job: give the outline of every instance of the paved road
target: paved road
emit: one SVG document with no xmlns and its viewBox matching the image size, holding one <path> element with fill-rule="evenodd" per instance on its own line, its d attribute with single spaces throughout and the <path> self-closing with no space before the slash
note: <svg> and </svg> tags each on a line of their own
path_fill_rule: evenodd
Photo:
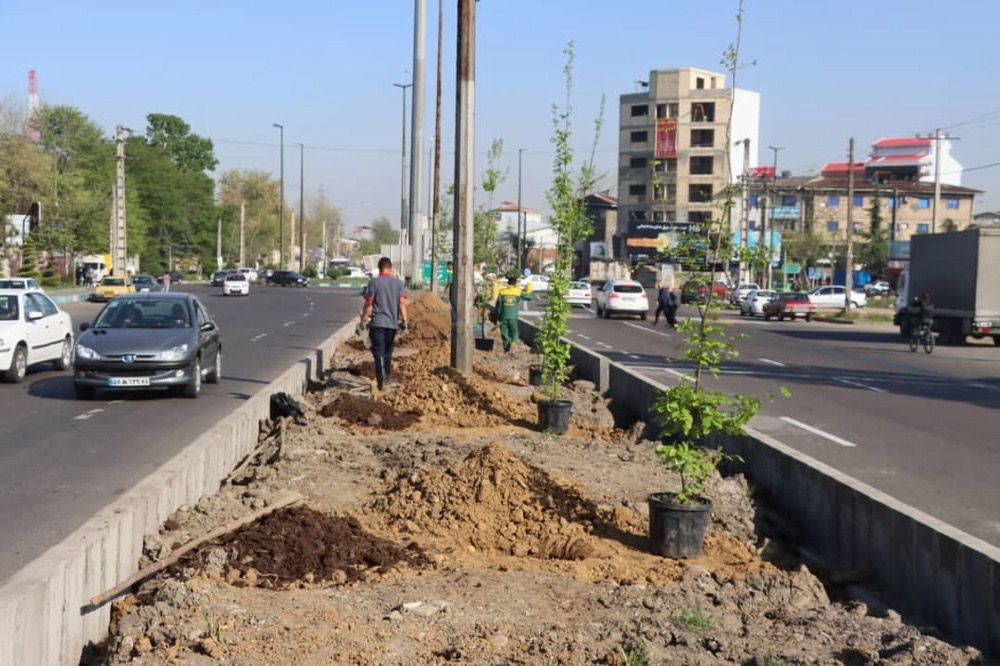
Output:
<svg viewBox="0 0 1000 666">
<path fill-rule="evenodd" d="M 1000 350 L 986 340 L 961 347 L 937 347 L 932 354 L 911 353 L 897 331 L 887 325 L 849 325 L 814 322 L 765 322 L 727 312 L 722 315 L 733 331 L 748 336 L 739 344 L 740 358 L 726 364 L 717 385 L 725 389 L 763 396 L 786 385 L 793 396 L 768 402 L 751 425 L 785 443 L 992 544 L 1000 546 Z M 665 360 L 681 354 L 679 333 L 635 319 L 598 320 L 585 310 L 575 310 L 569 338 L 667 385 L 680 380 L 691 368 L 686 362 Z M 695 313 L 684 308 L 680 315 Z"/>
<path fill-rule="evenodd" d="M 79 527 L 84 521 L 180 451 L 183 447 L 280 374 L 354 316 L 361 306 L 356 290 L 255 288 L 249 298 L 225 298 L 208 286 L 175 285 L 174 290 L 196 292 L 221 326 L 225 353 L 222 383 L 205 385 L 199 400 L 172 398 L 163 394 L 103 393 L 98 400 L 83 402 L 73 400 L 71 373 L 51 371 L 45 366 L 34 367 L 22 385 L 0 384 L 0 515 L 0 582 Z M 92 320 L 102 305 L 81 303 L 63 306 L 76 323 Z"/>
</svg>

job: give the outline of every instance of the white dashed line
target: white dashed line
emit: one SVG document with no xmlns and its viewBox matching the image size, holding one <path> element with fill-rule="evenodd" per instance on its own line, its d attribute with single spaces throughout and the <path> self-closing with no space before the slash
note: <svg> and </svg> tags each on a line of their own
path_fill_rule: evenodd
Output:
<svg viewBox="0 0 1000 666">
<path fill-rule="evenodd" d="M 629 353 L 626 355 L 630 358 L 639 360 L 638 359 L 641 357 L 635 354 Z"/>
<path fill-rule="evenodd" d="M 758 359 L 762 362 L 780 367 L 785 367 L 786 364 L 776 361 L 769 359 L 763 358 Z"/>
<path fill-rule="evenodd" d="M 589 340 L 592 339 L 588 336 L 580 334 L 578 334 L 578 337 L 585 340 Z"/>
<path fill-rule="evenodd" d="M 86 420 L 104 411 L 103 409 L 92 409 L 73 418 L 76 420 Z"/>
<path fill-rule="evenodd" d="M 832 434 L 826 432 L 822 430 L 788 417 L 782 416 L 781 420 L 814 434 L 829 440 L 845 447 L 854 448 L 856 444 Z"/>
<path fill-rule="evenodd" d="M 834 380 L 841 383 L 848 385 L 873 391 L 879 393 L 887 393 L 886 390 L 871 386 L 845 378 L 841 377 L 835 377 Z"/>
<path fill-rule="evenodd" d="M 288 321 L 290 322 L 286 322 L 281 326 L 286 327 L 287 327 L 294 324 L 296 322 L 294 321 Z"/>
<path fill-rule="evenodd" d="M 251 339 L 251 342 L 255 342 L 267 336 L 266 332 L 258 335 Z"/>
<path fill-rule="evenodd" d="M 669 338 L 672 337 L 670 334 L 664 332 L 653 330 L 649 325 L 645 326 L 639 325 L 629 322 L 620 322 L 623 324 L 643 331 L 649 333 L 655 334 L 660 336 Z"/>
<path fill-rule="evenodd" d="M 663 368 L 663 370 L 680 378 L 694 383 L 695 379 L 690 376 L 670 368 Z"/>
</svg>

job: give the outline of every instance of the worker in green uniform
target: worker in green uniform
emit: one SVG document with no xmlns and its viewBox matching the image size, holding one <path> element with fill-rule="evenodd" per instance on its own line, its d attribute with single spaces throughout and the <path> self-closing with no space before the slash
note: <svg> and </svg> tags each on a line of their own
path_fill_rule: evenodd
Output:
<svg viewBox="0 0 1000 666">
<path fill-rule="evenodd" d="M 500 327 L 503 348 L 505 352 L 510 352 L 512 344 L 518 340 L 518 315 L 521 301 L 531 300 L 532 296 L 523 292 L 517 285 L 517 277 L 511 274 L 507 279 L 508 285 L 499 291 L 495 306 L 496 317 Z"/>
</svg>

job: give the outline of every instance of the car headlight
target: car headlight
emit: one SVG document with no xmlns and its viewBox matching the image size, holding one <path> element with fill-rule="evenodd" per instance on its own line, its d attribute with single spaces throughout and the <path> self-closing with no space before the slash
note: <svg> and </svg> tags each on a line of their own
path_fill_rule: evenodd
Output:
<svg viewBox="0 0 1000 666">
<path fill-rule="evenodd" d="M 182 360 L 187 354 L 189 350 L 189 345 L 185 343 L 164 351 L 159 352 L 153 356 L 155 360 L 170 361 Z"/>
<path fill-rule="evenodd" d="M 78 345 L 76 347 L 75 354 L 77 358 L 88 360 L 97 360 L 101 358 L 100 354 L 94 350 L 84 345 Z"/>
</svg>

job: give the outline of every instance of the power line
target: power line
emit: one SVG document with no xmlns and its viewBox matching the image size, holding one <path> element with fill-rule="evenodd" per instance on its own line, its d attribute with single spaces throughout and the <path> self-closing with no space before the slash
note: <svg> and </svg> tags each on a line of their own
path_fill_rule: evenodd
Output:
<svg viewBox="0 0 1000 666">
<path fill-rule="evenodd" d="M 1000 117 L 1000 111 L 995 111 L 990 113 L 943 127 L 941 129 L 945 130 L 968 125 Z"/>
</svg>

